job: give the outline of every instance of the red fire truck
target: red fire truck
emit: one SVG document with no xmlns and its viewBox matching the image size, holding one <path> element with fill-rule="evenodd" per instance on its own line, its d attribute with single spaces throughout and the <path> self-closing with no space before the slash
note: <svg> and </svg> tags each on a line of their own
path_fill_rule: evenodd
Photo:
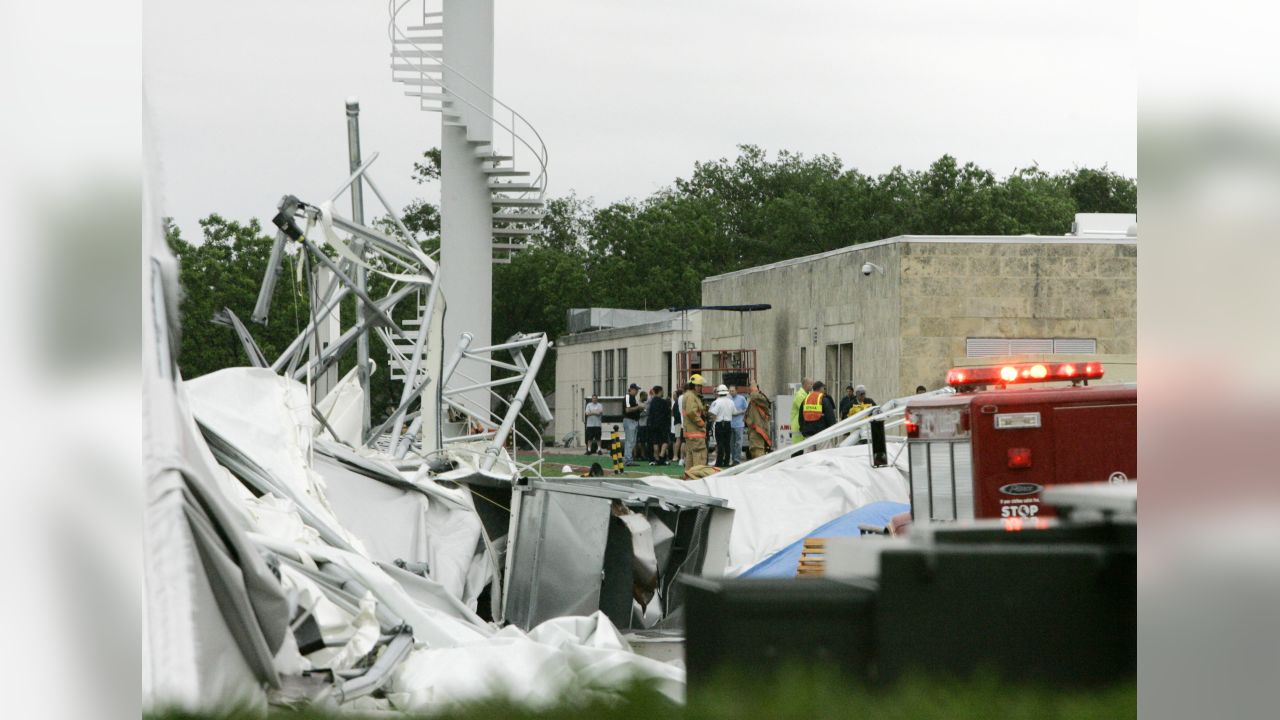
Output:
<svg viewBox="0 0 1280 720">
<path fill-rule="evenodd" d="M 1036 518 L 1051 515 L 1053 510 L 1040 502 L 1043 489 L 1057 484 L 1136 480 L 1136 385 L 1087 385 L 1103 376 L 1103 366 L 1098 362 L 1018 363 L 981 367 L 953 368 L 946 379 L 958 392 L 945 396 L 924 398 L 907 403 L 905 418 L 910 474 L 910 495 L 913 522 L 986 518 Z"/>
</svg>

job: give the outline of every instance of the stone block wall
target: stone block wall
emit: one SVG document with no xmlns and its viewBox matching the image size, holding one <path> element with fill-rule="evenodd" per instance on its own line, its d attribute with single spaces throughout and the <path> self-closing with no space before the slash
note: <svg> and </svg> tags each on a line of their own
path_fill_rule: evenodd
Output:
<svg viewBox="0 0 1280 720">
<path fill-rule="evenodd" d="M 827 345 L 853 343 L 853 381 L 865 384 L 873 398 L 884 399 L 909 394 L 919 383 L 931 388 L 942 386 L 946 371 L 964 357 L 967 337 L 1042 338 L 1096 338 L 1098 355 L 1121 359 L 1130 367 L 1136 360 L 1136 239 L 901 237 L 705 279 L 702 288 L 703 305 L 770 303 L 773 309 L 739 318 L 737 313 L 707 311 L 703 319 L 702 348 L 754 347 L 757 351 L 760 380 L 767 394 L 781 394 L 801 377 L 801 347 L 806 356 L 805 374 L 828 380 L 835 369 L 827 367 Z M 883 267 L 869 277 L 861 274 L 864 261 Z"/>
<path fill-rule="evenodd" d="M 919 384 L 938 388 L 956 359 L 964 357 L 967 337 L 1052 337 L 1096 338 L 1098 355 L 1124 356 L 1136 354 L 1136 243 L 1058 239 L 1021 242 L 1011 239 L 999 242 L 903 242 L 901 267 L 902 355 L 897 388 L 905 394 Z"/>
</svg>

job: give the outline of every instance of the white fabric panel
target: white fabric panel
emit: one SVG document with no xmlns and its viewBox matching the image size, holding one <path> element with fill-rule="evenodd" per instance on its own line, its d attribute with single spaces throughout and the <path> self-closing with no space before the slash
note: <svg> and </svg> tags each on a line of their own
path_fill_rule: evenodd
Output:
<svg viewBox="0 0 1280 720">
<path fill-rule="evenodd" d="M 147 646 L 144 651 L 148 682 L 143 691 L 143 708 L 179 707 L 191 710 L 218 708 L 236 704 L 265 709 L 266 697 L 222 618 L 198 554 L 185 513 L 179 472 L 169 471 L 149 482 L 149 499 L 144 526 L 144 546 Z"/>
<path fill-rule="evenodd" d="M 229 482 L 223 490 L 242 510 L 252 530 L 248 537 L 263 548 L 306 565 L 333 563 L 349 571 L 369 592 L 368 598 L 413 627 L 415 650 L 395 671 L 387 689 L 396 708 L 417 710 L 504 693 L 523 703 L 555 703 L 564 691 L 595 683 L 619 684 L 638 677 L 655 679 L 662 690 L 677 701 L 683 694 L 684 670 L 633 654 L 605 616 L 556 619 L 527 634 L 512 626 L 496 632 L 464 605 L 473 605 L 488 567 L 480 543 L 480 522 L 472 509 L 366 478 L 310 453 L 311 421 L 304 388 L 298 383 L 255 369 L 239 368 L 211 374 L 191 383 L 202 421 L 289 487 L 310 510 L 342 530 L 357 552 L 333 548 L 302 523 L 292 501 L 274 497 L 252 498 Z M 377 625 L 368 604 L 357 617 L 321 612 L 322 631 L 329 637 L 351 638 L 342 649 L 311 654 L 309 661 L 349 664 L 369 643 Z M 378 566 L 376 556 L 403 557 L 400 550 L 420 551 L 423 542 L 435 582 Z M 302 585 L 297 574 L 282 570 L 296 589 Z"/>
<path fill-rule="evenodd" d="M 310 468 L 310 446 L 314 422 L 305 386 L 261 368 L 227 368 L 184 383 L 196 417 L 251 458 L 289 488 L 298 502 L 305 503 L 308 510 L 337 528 L 345 540 L 359 549 L 363 549 L 358 539 L 341 527 L 326 498 L 323 478 Z"/>
<path fill-rule="evenodd" d="M 482 528 L 481 520 L 475 513 L 447 509 L 437 502 L 428 513 L 427 526 L 430 539 L 427 559 L 432 579 L 441 584 L 450 594 L 463 599 L 466 604 L 474 610 L 475 604 L 474 596 L 467 602 L 467 582 L 469 573 L 476 559 L 483 555 L 480 541 Z M 478 596 L 479 588 L 474 588 L 474 594 Z"/>
<path fill-rule="evenodd" d="M 427 517 L 430 501 L 420 492 L 402 489 L 352 471 L 318 453 L 315 457 L 315 469 L 324 477 L 326 498 L 341 524 L 361 541 L 369 557 L 375 561 L 392 562 L 399 559 L 411 562 L 428 562 L 428 543 Z"/>
<path fill-rule="evenodd" d="M 368 594 L 360 601 L 359 614 L 354 616 L 328 599 L 319 585 L 292 567 L 282 564 L 280 568 L 282 583 L 285 587 L 297 591 L 298 605 L 313 615 L 323 638 L 337 638 L 347 640 L 342 646 L 328 647 L 311 652 L 306 658 L 312 668 L 323 668 L 336 670 L 349 669 L 372 649 L 378 640 L 380 629 L 375 613 L 375 599 Z"/>
<path fill-rule="evenodd" d="M 598 612 L 589 617 L 561 618 L 545 622 L 526 634 L 513 626 L 502 629 L 488 643 L 462 648 L 414 651 L 395 673 L 388 687 L 389 698 L 398 709 L 418 712 L 441 709 L 451 704 L 499 696 L 533 706 L 547 706 L 566 699 L 565 692 L 591 685 L 619 685 L 641 677 L 654 680 L 658 689 L 677 701 L 683 700 L 684 669 L 634 654 L 607 618 Z"/>
<path fill-rule="evenodd" d="M 721 478 L 716 475 L 689 481 L 657 476 L 644 479 L 647 484 L 722 498 L 735 510 L 726 575 L 735 576 L 802 537 L 812 529 L 866 504 L 879 501 L 909 502 L 907 476 L 899 467 L 871 468 L 868 458 L 870 445 L 855 445 L 811 452 L 759 471 Z M 897 449 L 896 444 L 891 444 L 889 454 L 892 459 Z"/>
<path fill-rule="evenodd" d="M 324 417 L 326 422 L 338 435 L 338 440 L 354 447 L 363 446 L 362 429 L 363 401 L 364 393 L 359 384 L 358 377 L 358 368 L 353 367 L 327 394 L 316 403 L 316 408 Z M 332 437 L 327 428 L 319 427 L 317 431 L 327 437 Z"/>
</svg>

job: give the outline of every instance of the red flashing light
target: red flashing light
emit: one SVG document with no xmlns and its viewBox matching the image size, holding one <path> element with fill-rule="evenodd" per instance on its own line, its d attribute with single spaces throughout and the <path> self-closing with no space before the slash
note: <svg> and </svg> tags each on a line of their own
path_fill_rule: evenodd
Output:
<svg viewBox="0 0 1280 720">
<path fill-rule="evenodd" d="M 1102 378 L 1104 373 L 1102 363 L 1090 362 L 1082 364 L 1067 363 L 1024 363 L 963 368 L 953 368 L 947 372 L 947 383 L 953 387 L 977 385 L 1002 385 L 1040 382 L 1094 380 Z"/>
<path fill-rule="evenodd" d="M 1032 467 L 1031 456 L 1031 448 L 1008 448 L 1008 467 L 1011 469 L 1026 469 Z"/>
<path fill-rule="evenodd" d="M 915 420 L 911 413 L 908 411 L 904 417 L 904 422 L 907 438 L 919 438 L 919 425 Z"/>
</svg>

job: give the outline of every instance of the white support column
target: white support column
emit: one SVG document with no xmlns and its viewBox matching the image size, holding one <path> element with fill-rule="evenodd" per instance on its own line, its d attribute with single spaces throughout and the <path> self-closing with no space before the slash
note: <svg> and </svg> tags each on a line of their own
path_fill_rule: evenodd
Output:
<svg viewBox="0 0 1280 720">
<path fill-rule="evenodd" d="M 479 146 L 467 140 L 492 140 L 493 131 L 492 116 L 493 64 L 493 0 L 443 0 L 445 83 L 456 97 L 452 107 L 462 115 L 465 128 L 446 124 L 442 128 L 441 199 L 441 244 L 442 290 L 449 303 L 444 325 L 446 348 L 464 332 L 472 334 L 476 346 L 491 345 L 492 269 L 492 204 L 486 178 L 474 153 Z M 467 360 L 460 369 L 472 378 L 488 380 L 490 367 Z M 482 408 L 490 407 L 487 390 L 481 389 L 472 393 L 468 399 Z"/>
</svg>

